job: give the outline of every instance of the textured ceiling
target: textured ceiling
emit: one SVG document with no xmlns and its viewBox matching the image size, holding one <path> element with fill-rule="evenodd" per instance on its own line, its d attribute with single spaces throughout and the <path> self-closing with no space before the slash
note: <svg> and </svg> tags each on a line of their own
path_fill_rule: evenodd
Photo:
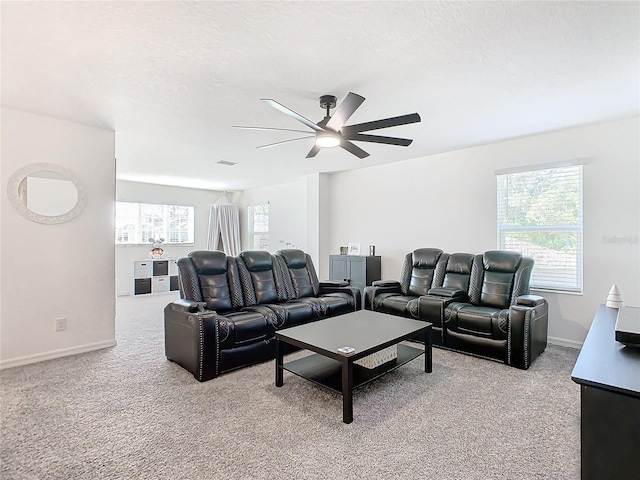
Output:
<svg viewBox="0 0 640 480">
<path fill-rule="evenodd" d="M 287 182 L 315 172 L 339 171 L 407 159 L 566 127 L 639 115 L 640 21 L 639 2 L 89 2 L 2 2 L 2 106 L 113 129 L 116 133 L 117 177 L 122 179 L 203 188 L 235 190 Z M 423 122 L 372 133 L 415 139 L 410 147 L 357 143 L 372 155 L 361 160 L 341 149 L 324 149 L 313 159 L 304 159 L 312 144 L 312 138 L 258 151 L 256 146 L 296 137 L 295 133 L 231 129 L 231 125 L 257 125 L 296 129 L 305 127 L 258 100 L 271 97 L 317 123 L 324 115 L 317 100 L 321 94 L 334 94 L 341 100 L 350 90 L 368 98 L 347 123 L 354 124 L 418 111 Z M 233 167 L 216 164 L 220 160 L 238 162 Z"/>
</svg>

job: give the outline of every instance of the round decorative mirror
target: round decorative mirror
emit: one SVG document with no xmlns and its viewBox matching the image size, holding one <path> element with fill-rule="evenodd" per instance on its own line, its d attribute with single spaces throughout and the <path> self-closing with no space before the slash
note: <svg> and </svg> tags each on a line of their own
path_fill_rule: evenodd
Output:
<svg viewBox="0 0 640 480">
<path fill-rule="evenodd" d="M 84 207 L 84 190 L 78 181 L 70 171 L 60 166 L 44 163 L 27 165 L 16 172 L 10 179 L 8 183 L 8 198 L 21 215 L 34 222 L 49 224 L 63 223 L 72 219 L 79 215 Z"/>
</svg>

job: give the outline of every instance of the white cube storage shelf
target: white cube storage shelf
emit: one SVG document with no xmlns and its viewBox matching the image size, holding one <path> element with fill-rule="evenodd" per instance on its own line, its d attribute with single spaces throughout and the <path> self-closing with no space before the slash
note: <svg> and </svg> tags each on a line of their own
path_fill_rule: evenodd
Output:
<svg viewBox="0 0 640 480">
<path fill-rule="evenodd" d="M 133 260 L 133 270 L 132 295 L 163 293 L 178 290 L 178 269 L 176 259 L 162 258 L 158 259 Z"/>
</svg>

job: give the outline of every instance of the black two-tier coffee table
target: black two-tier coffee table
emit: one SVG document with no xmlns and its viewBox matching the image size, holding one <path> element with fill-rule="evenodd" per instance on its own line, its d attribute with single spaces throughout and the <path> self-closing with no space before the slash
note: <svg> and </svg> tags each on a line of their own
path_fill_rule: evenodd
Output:
<svg viewBox="0 0 640 480">
<path fill-rule="evenodd" d="M 428 373 L 432 372 L 431 331 L 433 326 L 429 323 L 365 310 L 351 313 L 278 331 L 275 335 L 277 348 L 275 385 L 279 387 L 283 386 L 283 371 L 286 370 L 343 395 L 343 422 L 347 424 L 353 422 L 353 390 L 416 358 L 424 353 L 424 370 Z M 373 368 L 369 368 L 353 363 L 393 345 L 397 345 L 397 357 Z M 284 364 L 283 360 L 284 350 L 282 342 L 315 352 L 316 353 Z M 417 335 L 424 340 L 424 349 L 398 343 Z M 342 347 L 352 347 L 354 351 L 348 354 L 337 351 Z"/>
</svg>

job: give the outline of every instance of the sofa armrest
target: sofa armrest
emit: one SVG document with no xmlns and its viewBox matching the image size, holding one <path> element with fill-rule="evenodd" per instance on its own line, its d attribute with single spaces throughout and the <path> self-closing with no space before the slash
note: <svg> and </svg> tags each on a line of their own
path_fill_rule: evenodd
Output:
<svg viewBox="0 0 640 480">
<path fill-rule="evenodd" d="M 507 364 L 523 369 L 528 369 L 531 364 L 546 348 L 548 331 L 548 304 L 544 298 L 534 295 L 519 296 L 515 304 L 509 308 L 509 323 L 507 351 Z M 519 298 L 524 304 L 518 304 Z"/>
<path fill-rule="evenodd" d="M 193 300 L 183 299 L 177 299 L 167 306 L 176 311 L 188 313 L 204 312 L 206 309 L 206 302 L 198 302 Z"/>
<path fill-rule="evenodd" d="M 349 281 L 335 281 L 323 280 L 325 281 L 320 281 L 319 284 L 321 289 L 331 287 L 345 287 L 349 285 Z"/>
<path fill-rule="evenodd" d="M 428 295 L 450 298 L 463 298 L 467 296 L 466 291 L 452 287 L 435 287 L 428 290 Z"/>
<path fill-rule="evenodd" d="M 343 286 L 339 285 L 346 282 L 336 281 L 338 282 L 320 282 L 320 294 L 335 293 L 346 293 L 352 296 L 354 300 L 354 310 L 356 311 L 361 309 L 361 292 L 359 288 L 355 287 Z M 333 285 L 334 283 L 338 285 Z"/>
<path fill-rule="evenodd" d="M 447 339 L 447 325 L 445 319 L 445 312 L 447 307 L 454 302 L 468 302 L 469 300 L 467 293 L 459 289 L 444 287 L 435 287 L 430 289 L 428 294 L 418 298 L 418 319 L 432 323 L 434 328 L 433 335 L 433 343 L 436 345 L 446 345 Z"/>
<path fill-rule="evenodd" d="M 374 300 L 377 295 L 388 293 L 394 293 L 401 294 L 401 287 L 400 282 L 388 280 L 380 280 L 378 281 L 374 281 L 371 286 L 366 286 L 364 290 L 364 308 L 370 310 L 374 310 Z"/>
<path fill-rule="evenodd" d="M 434 327 L 442 328 L 444 321 L 444 308 L 449 301 L 449 298 L 433 295 L 426 295 L 418 298 L 418 319 L 432 323 Z"/>
<path fill-rule="evenodd" d="M 524 306 L 533 307 L 538 305 L 542 305 L 546 301 L 543 297 L 536 295 L 523 295 L 515 298 L 515 304 Z"/>
<path fill-rule="evenodd" d="M 177 363 L 193 374 L 196 379 L 202 382 L 218 376 L 219 332 L 219 317 L 215 311 L 188 311 L 192 309 L 203 308 L 204 302 L 193 302 L 188 301 L 175 301 L 165 306 L 164 315 L 165 355 L 167 359 Z"/>
<path fill-rule="evenodd" d="M 399 281 L 393 280 L 377 280 L 372 282 L 372 286 L 377 287 L 393 287 L 398 289 L 399 292 L 401 285 Z"/>
</svg>

